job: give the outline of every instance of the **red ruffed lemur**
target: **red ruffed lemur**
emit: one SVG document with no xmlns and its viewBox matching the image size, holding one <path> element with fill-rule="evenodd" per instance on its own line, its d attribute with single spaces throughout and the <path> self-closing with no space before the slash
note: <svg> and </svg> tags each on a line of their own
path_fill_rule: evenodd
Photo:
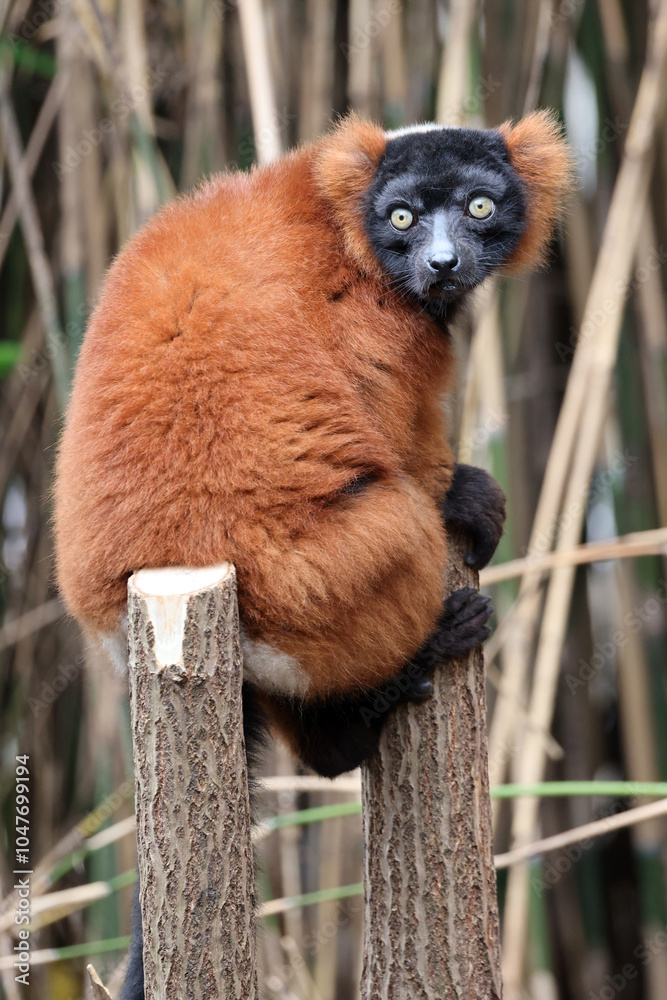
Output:
<svg viewBox="0 0 667 1000">
<path fill-rule="evenodd" d="M 124 664 L 127 578 L 140 567 L 203 566 L 229 561 L 236 565 L 244 660 L 244 710 L 248 744 L 258 718 L 266 719 L 305 764 L 329 777 L 354 767 L 374 752 L 385 713 L 372 711 L 377 691 L 389 682 L 403 701 L 429 697 L 433 665 L 485 640 L 491 609 L 488 600 L 469 588 L 443 599 L 448 524 L 455 523 L 470 533 L 469 563 L 479 568 L 491 558 L 504 527 L 504 496 L 483 470 L 455 464 L 446 436 L 441 401 L 454 372 L 448 322 L 469 293 L 492 273 L 530 269 L 544 258 L 570 177 L 569 156 L 553 116 L 541 111 L 492 131 L 426 125 L 391 131 L 349 116 L 323 138 L 251 173 L 226 173 L 163 208 L 125 247 L 109 271 L 83 343 L 57 464 L 55 520 L 58 580 L 69 610 Z M 134 942 L 124 997 L 144 997 L 140 935 Z"/>
<path fill-rule="evenodd" d="M 139 567 L 202 566 L 228 561 L 236 564 L 245 670 L 246 714 L 262 713 L 303 762 L 325 776 L 357 766 L 376 747 L 383 715 L 362 710 L 379 687 L 398 677 L 403 700 L 430 695 L 429 665 L 479 643 L 488 635 L 489 601 L 468 589 L 443 600 L 447 523 L 455 522 L 470 532 L 470 564 L 480 567 L 491 558 L 503 530 L 505 497 L 484 471 L 455 463 L 447 441 L 441 402 L 454 370 L 447 323 L 468 294 L 493 272 L 529 269 L 544 258 L 571 174 L 568 152 L 552 114 L 542 111 L 490 131 L 423 124 L 390 132 L 351 115 L 329 134 L 258 170 L 222 174 L 165 207 L 134 236 L 111 266 L 83 343 L 57 463 L 55 523 L 58 580 L 68 608 L 123 663 L 126 653 L 126 580 Z"/>
</svg>

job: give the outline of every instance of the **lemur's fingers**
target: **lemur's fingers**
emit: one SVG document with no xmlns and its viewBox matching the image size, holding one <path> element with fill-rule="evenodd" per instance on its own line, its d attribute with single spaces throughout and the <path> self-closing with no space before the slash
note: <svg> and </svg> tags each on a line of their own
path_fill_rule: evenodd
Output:
<svg viewBox="0 0 667 1000">
<path fill-rule="evenodd" d="M 442 512 L 446 523 L 456 524 L 462 527 L 470 537 L 471 547 L 466 557 L 466 563 L 476 569 L 480 569 L 490 561 L 502 535 L 506 514 L 504 493 L 496 481 L 485 470 L 470 466 L 458 464 L 456 467 L 450 488 L 443 505 Z"/>
<path fill-rule="evenodd" d="M 444 659 L 460 656 L 486 640 L 491 631 L 487 624 L 493 612 L 493 606 L 489 598 L 469 588 L 463 588 L 450 596 L 445 602 L 442 614 L 435 631 L 414 659 L 414 663 L 428 674 Z"/>
</svg>

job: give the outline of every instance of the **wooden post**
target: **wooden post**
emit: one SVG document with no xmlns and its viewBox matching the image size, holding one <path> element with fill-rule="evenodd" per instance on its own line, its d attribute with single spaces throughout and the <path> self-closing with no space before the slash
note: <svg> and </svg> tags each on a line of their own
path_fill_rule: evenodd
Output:
<svg viewBox="0 0 667 1000">
<path fill-rule="evenodd" d="M 502 994 L 496 881 L 492 853 L 491 815 L 488 783 L 485 684 L 482 649 L 478 648 L 463 658 L 445 663 L 435 673 L 433 698 L 424 704 L 403 706 L 390 715 L 383 731 L 379 751 L 363 769 L 363 794 L 365 851 L 365 948 L 362 988 L 362 1000 L 499 1000 Z M 477 575 L 462 562 L 465 546 L 460 537 L 450 539 L 449 591 L 477 584 Z"/>
<path fill-rule="evenodd" d="M 200 570 L 173 569 L 141 570 L 128 581 L 130 676 L 146 1000 L 253 1000 L 257 996 L 254 915 L 254 877 L 241 699 L 242 669 L 234 566 L 227 564 Z"/>
</svg>

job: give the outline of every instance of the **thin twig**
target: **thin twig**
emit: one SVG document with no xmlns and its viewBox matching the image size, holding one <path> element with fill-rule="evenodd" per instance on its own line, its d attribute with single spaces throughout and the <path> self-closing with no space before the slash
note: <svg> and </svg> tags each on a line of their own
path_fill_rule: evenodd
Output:
<svg viewBox="0 0 667 1000">
<path fill-rule="evenodd" d="M 667 815 L 667 798 L 660 801 L 637 807 L 616 815 L 601 819 L 534 842 L 495 857 L 495 867 L 498 869 L 510 867 L 533 857 L 573 844 L 604 835 L 613 831 L 648 821 Z"/>
</svg>

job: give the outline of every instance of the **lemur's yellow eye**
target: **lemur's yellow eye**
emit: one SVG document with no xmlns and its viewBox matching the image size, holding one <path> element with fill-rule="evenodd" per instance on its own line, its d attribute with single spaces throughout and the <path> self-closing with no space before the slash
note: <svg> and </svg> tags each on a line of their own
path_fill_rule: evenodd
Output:
<svg viewBox="0 0 667 1000">
<path fill-rule="evenodd" d="M 495 210 L 495 205 L 492 199 L 486 196 L 477 196 L 471 200 L 468 206 L 468 214 L 476 219 L 483 220 L 491 217 Z"/>
<path fill-rule="evenodd" d="M 397 208 L 392 211 L 390 218 L 391 223 L 394 228 L 400 231 L 404 231 L 411 227 L 414 220 L 414 216 L 410 210 L 406 208 Z"/>
</svg>

